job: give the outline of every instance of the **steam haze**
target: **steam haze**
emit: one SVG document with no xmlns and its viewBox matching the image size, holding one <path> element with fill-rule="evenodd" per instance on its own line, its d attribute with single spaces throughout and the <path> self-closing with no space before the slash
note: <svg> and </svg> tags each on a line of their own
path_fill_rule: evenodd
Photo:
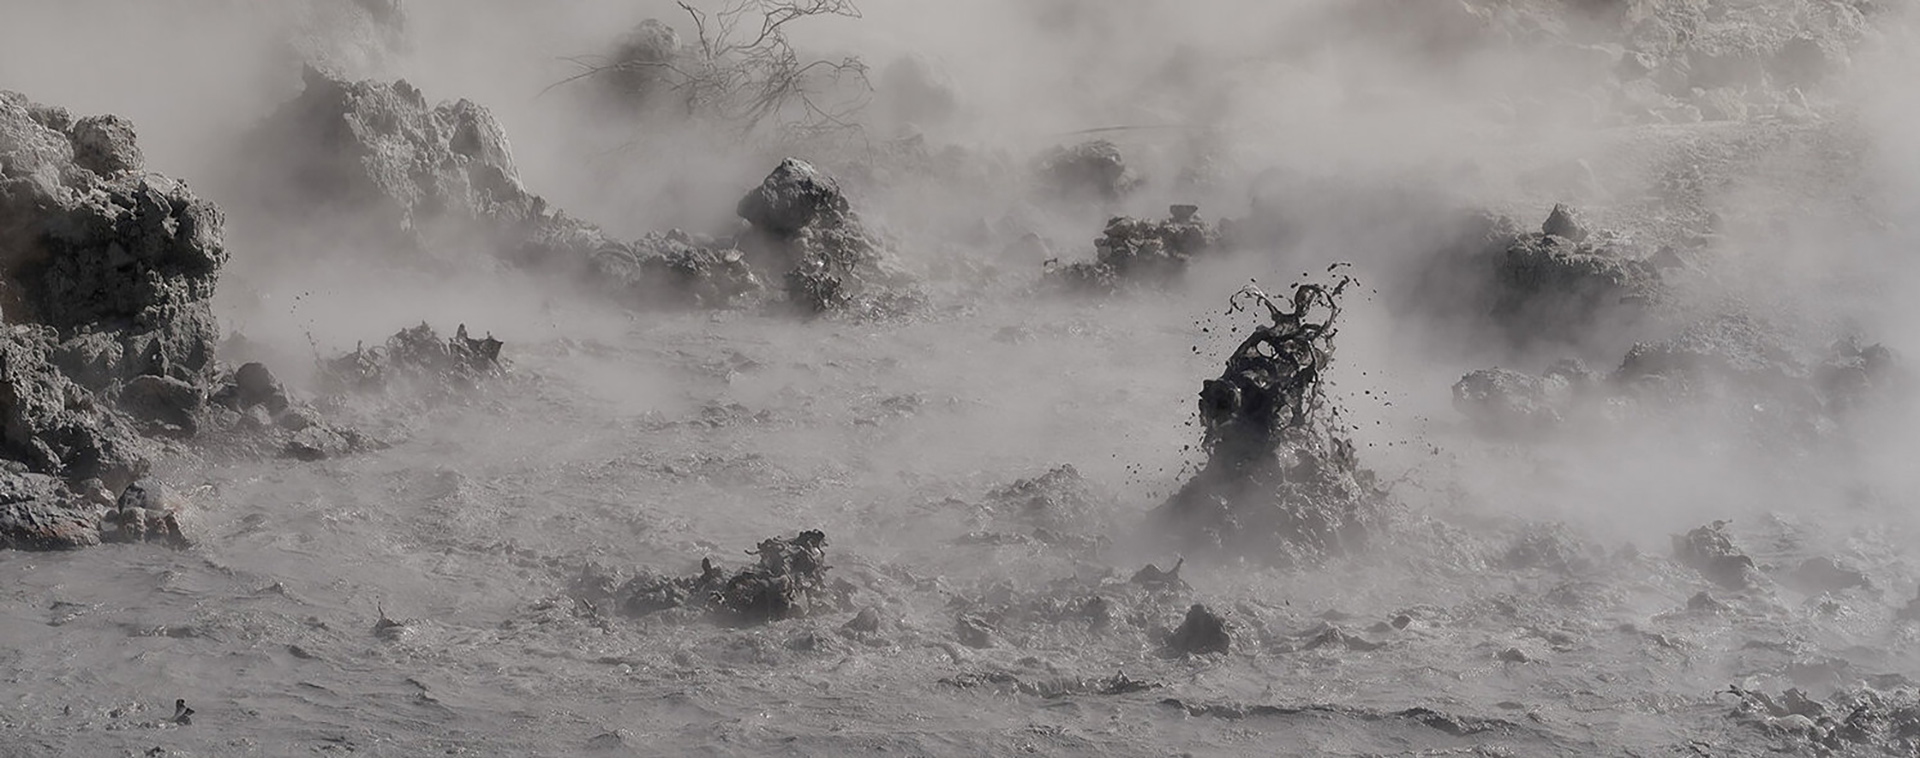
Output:
<svg viewBox="0 0 1920 758">
<path fill-rule="evenodd" d="M 698 31 L 676 2 L 406 0 L 403 24 L 356 0 L 13 0 L 0 10 L 0 88 L 84 116 L 114 113 L 133 122 L 147 170 L 179 179 L 223 210 L 228 253 L 214 297 L 223 370 L 262 361 L 303 408 L 365 433 L 365 448 L 308 461 L 185 437 L 158 442 L 155 468 L 194 513 L 192 549 L 113 544 L 54 554 L 0 549 L 3 743 L 33 754 L 275 755 L 344 746 L 377 754 L 1191 754 L 1649 754 L 1708 744 L 1715 750 L 1897 754 L 1913 748 L 1916 452 L 1913 386 L 1920 216 L 1920 23 L 1910 2 L 1850 0 L 861 0 L 858 17 L 806 16 L 784 27 L 800 62 L 859 60 L 865 75 L 802 79 L 818 106 L 846 108 L 844 124 L 791 103 L 755 125 L 697 110 L 680 88 L 642 98 L 591 74 L 643 20 L 665 21 L 693 51 Z M 1385 513 L 1364 539 L 1301 562 L 1178 543 L 1155 514 L 1208 464 L 1198 394 L 1267 314 L 1229 301 L 1250 282 L 1275 298 L 1351 273 L 1324 375 L 1332 429 Z M 430 108 L 467 99 L 496 119 L 534 213 L 397 204 L 387 180 L 440 187 L 453 158 L 340 191 L 308 169 L 329 160 L 356 178 L 402 147 L 333 152 L 270 130 L 302 96 L 307 65 L 341 83 L 407 81 Z M 880 270 L 836 312 L 795 315 L 795 279 L 741 199 L 790 156 L 835 179 Z M 817 528 L 833 572 L 802 612 L 764 624 L 715 619 L 684 585 L 660 613 L 586 598 L 588 578 L 622 589 L 754 564 L 745 549 Z M 502 340 L 503 372 L 455 391 L 356 393 L 327 373 L 420 323 Z M 1140 277 L 1091 293 L 1060 284 L 1118 216 L 1175 224 L 1187 203 L 1217 243 L 1162 280 Z M 613 281 L 607 249 L 644 261 L 669 231 L 706 266 L 758 266 L 758 290 L 716 304 Z M 1095 139 L 1113 143 L 1134 185 L 1076 196 L 1048 162 Z M 1697 528 L 1730 536 L 1745 582 L 1723 582 L 1681 546 Z M 509 236 L 558 218 L 597 234 L 576 261 Z M 1228 653 L 1179 648 L 1195 603 L 1227 619 Z M 1582 239 L 1542 231 L 1557 203 L 1577 212 Z M 1134 572 L 1180 561 L 1181 583 L 1147 587 Z M 190 726 L 165 719 L 175 697 L 197 709 Z M 1463 376 L 1506 368 L 1481 394 Z M 785 244 L 841 244 L 841 228 Z"/>
</svg>

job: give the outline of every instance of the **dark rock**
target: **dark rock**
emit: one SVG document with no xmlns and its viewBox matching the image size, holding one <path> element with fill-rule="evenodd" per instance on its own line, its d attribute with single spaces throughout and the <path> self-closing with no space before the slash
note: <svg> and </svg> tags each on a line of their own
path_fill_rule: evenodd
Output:
<svg viewBox="0 0 1920 758">
<path fill-rule="evenodd" d="M 1038 477 L 1017 480 L 1013 484 L 990 491 L 986 498 L 986 507 L 995 515 L 1022 526 L 1055 531 L 1076 531 L 1085 527 L 1093 517 L 1100 501 L 1091 484 L 1084 479 L 1072 465 L 1061 465 Z"/>
<path fill-rule="evenodd" d="M 1706 591 L 1701 591 L 1688 600 L 1687 607 L 1690 611 L 1717 612 L 1727 610 L 1728 606 L 1713 597 Z"/>
<path fill-rule="evenodd" d="M 235 372 L 233 379 L 237 391 L 235 398 L 240 408 L 249 408 L 255 406 L 265 406 L 269 412 L 278 413 L 287 407 L 288 400 L 279 382 L 265 365 L 257 362 L 242 364 Z"/>
<path fill-rule="evenodd" d="M 142 446 L 124 419 L 98 403 L 90 392 L 72 383 L 45 360 L 54 334 L 45 327 L 18 326 L 0 330 L 0 427 L 4 432 L 1 448 L 9 458 L 23 462 L 34 471 L 64 477 L 70 480 L 101 479 L 109 489 L 123 488 L 145 473 L 149 465 Z"/>
<path fill-rule="evenodd" d="M 752 225 L 752 230 L 737 241 L 749 265 L 762 271 L 782 271 L 789 303 L 807 314 L 850 311 L 863 304 L 873 306 L 867 310 L 885 310 L 890 290 L 898 290 L 906 278 L 894 269 L 884 241 L 866 226 L 854 212 L 836 182 L 806 162 L 789 158 L 738 203 L 737 212 Z"/>
<path fill-rule="evenodd" d="M 1184 558 L 1179 558 L 1171 569 L 1162 570 L 1153 564 L 1148 564 L 1134 574 L 1130 579 L 1131 583 L 1156 590 L 1186 590 L 1191 588 L 1178 575 L 1184 564 Z"/>
<path fill-rule="evenodd" d="M 881 617 L 877 610 L 871 607 L 865 607 L 858 614 L 843 625 L 844 629 L 851 632 L 869 634 L 878 632 L 881 625 Z"/>
<path fill-rule="evenodd" d="M 1181 654 L 1228 653 L 1231 642 L 1228 623 L 1201 604 L 1194 604 L 1188 610 L 1183 623 L 1168 637 L 1167 646 L 1170 651 Z"/>
<path fill-rule="evenodd" d="M 1560 237 L 1577 243 L 1586 241 L 1590 233 L 1576 210 L 1564 204 L 1556 204 L 1542 226 L 1542 234 Z"/>
<path fill-rule="evenodd" d="M 1725 530 L 1728 522 L 1718 521 L 1691 531 L 1684 535 L 1674 535 L 1673 540 L 1674 555 L 1681 563 L 1702 573 L 1706 578 L 1727 589 L 1740 590 L 1753 586 L 1757 573 L 1754 562 L 1736 548 Z"/>
<path fill-rule="evenodd" d="M 146 433 L 171 436 L 190 437 L 198 431 L 198 417 L 205 402 L 205 395 L 199 386 L 177 379 L 148 375 L 143 375 L 130 380 L 121 391 L 116 401 L 118 407 L 141 425 Z"/>
<path fill-rule="evenodd" d="M 756 188 L 745 195 L 737 204 L 737 214 L 761 230 L 780 238 L 791 238 L 822 217 L 843 214 L 850 210 L 850 205 L 835 181 L 806 162 L 795 158 L 787 158 Z"/>
<path fill-rule="evenodd" d="M 322 426 L 310 426 L 293 433 L 285 445 L 285 454 L 300 461 L 316 461 L 340 457 L 362 449 L 356 440 L 339 430 Z"/>
</svg>

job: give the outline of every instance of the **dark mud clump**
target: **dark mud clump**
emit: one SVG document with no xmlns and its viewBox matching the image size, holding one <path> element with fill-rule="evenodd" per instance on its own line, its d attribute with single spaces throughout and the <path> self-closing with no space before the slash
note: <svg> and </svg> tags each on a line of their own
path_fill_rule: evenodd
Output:
<svg viewBox="0 0 1920 758">
<path fill-rule="evenodd" d="M 145 172 L 132 123 L 112 115 L 74 119 L 62 108 L 34 103 L 17 93 L 0 92 L 0 313 L 8 324 L 0 334 L 0 455 L 10 462 L 0 524 L 0 545 L 37 548 L 70 547 L 98 542 L 101 523 L 122 492 L 148 472 L 151 446 L 141 432 L 190 437 L 213 372 L 218 331 L 209 304 L 219 270 L 227 259 L 219 210 L 170 177 Z"/>
<path fill-rule="evenodd" d="M 442 338 L 430 325 L 424 323 L 398 332 L 376 347 L 359 346 L 352 352 L 324 362 L 321 367 L 322 385 L 329 390 L 363 393 L 400 393 L 427 398 L 456 398 L 472 393 L 487 379 L 502 375 L 505 371 L 499 355 L 504 343 L 490 336 L 472 339 L 463 323 L 451 338 Z"/>
<path fill-rule="evenodd" d="M 1167 220 L 1157 222 L 1123 216 L 1110 219 L 1101 238 L 1095 241 L 1096 255 L 1095 260 L 1059 265 L 1050 260 L 1046 276 L 1049 282 L 1069 290 L 1110 293 L 1129 285 L 1158 286 L 1179 280 L 1195 258 L 1219 248 L 1221 233 L 1199 218 L 1197 205 L 1173 205 Z"/>
<path fill-rule="evenodd" d="M 1323 383 L 1332 355 L 1339 297 L 1352 280 L 1343 276 L 1334 285 L 1297 284 L 1290 302 L 1277 302 L 1251 286 L 1233 298 L 1236 312 L 1246 300 L 1264 306 L 1271 323 L 1259 326 L 1230 354 L 1221 377 L 1205 382 L 1198 402 L 1207 459 L 1200 472 L 1155 512 L 1159 523 L 1186 544 L 1285 565 L 1309 562 L 1358 548 L 1383 524 L 1385 500 L 1371 472 L 1360 466 L 1347 430 L 1324 397 Z"/>
<path fill-rule="evenodd" d="M 1231 640 L 1227 622 L 1201 604 L 1194 604 L 1188 610 L 1183 622 L 1167 639 L 1167 651 L 1179 654 L 1194 654 L 1225 653 L 1229 651 Z"/>
<path fill-rule="evenodd" d="M 864 224 L 835 180 L 804 160 L 788 158 L 737 203 L 737 214 L 753 227 L 738 240 L 750 264 L 763 271 L 783 271 L 784 289 L 790 304 L 801 312 L 813 314 L 848 310 L 890 299 L 888 290 L 901 282 L 901 275 L 894 270 L 883 240 Z"/>
<path fill-rule="evenodd" d="M 669 577 L 643 572 L 621 582 L 602 570 L 589 567 L 573 583 L 568 593 L 602 613 L 638 617 L 683 608 L 700 610 L 720 621 L 735 624 L 760 624 L 806 614 L 818 596 L 846 594 L 842 588 L 832 586 L 827 582 L 826 536 L 818 530 L 806 530 L 791 538 L 769 538 L 746 554 L 757 556 L 758 563 L 729 574 L 710 559 L 703 560 L 699 575 Z"/>
<path fill-rule="evenodd" d="M 1681 563 L 1700 572 L 1705 577 L 1724 588 L 1737 590 L 1753 587 L 1759 576 L 1752 559 L 1737 549 L 1726 529 L 1728 522 L 1718 521 L 1672 538 L 1675 558 Z"/>
</svg>

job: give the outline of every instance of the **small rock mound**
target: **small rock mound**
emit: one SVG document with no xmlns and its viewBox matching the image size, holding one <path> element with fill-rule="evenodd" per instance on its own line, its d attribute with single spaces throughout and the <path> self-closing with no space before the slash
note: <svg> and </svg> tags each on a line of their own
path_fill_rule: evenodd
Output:
<svg viewBox="0 0 1920 758">
<path fill-rule="evenodd" d="M 1217 229 L 1199 219 L 1197 205 L 1173 205 L 1168 220 L 1155 222 L 1122 216 L 1110 220 L 1100 239 L 1095 242 L 1096 260 L 1079 262 L 1049 268 L 1046 274 L 1049 281 L 1072 290 L 1110 293 L 1129 284 L 1162 285 L 1178 279 L 1194 259 L 1218 248 L 1221 236 Z"/>
<path fill-rule="evenodd" d="M 1182 624 L 1170 634 L 1166 642 L 1167 648 L 1171 653 L 1196 655 L 1217 653 L 1222 654 L 1229 652 L 1231 638 L 1227 621 L 1201 604 L 1194 604 L 1188 610 Z"/>
<path fill-rule="evenodd" d="M 1739 590 L 1753 586 L 1758 576 L 1753 560 L 1737 549 L 1726 531 L 1729 522 L 1717 521 L 1673 538 L 1673 548 L 1676 559 L 1681 563 L 1700 572 L 1708 579 L 1725 588 Z"/>
</svg>

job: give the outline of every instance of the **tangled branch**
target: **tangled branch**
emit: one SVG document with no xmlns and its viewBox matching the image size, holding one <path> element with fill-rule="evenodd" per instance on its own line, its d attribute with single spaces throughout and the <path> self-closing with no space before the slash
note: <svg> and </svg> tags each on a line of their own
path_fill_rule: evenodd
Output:
<svg viewBox="0 0 1920 758">
<path fill-rule="evenodd" d="M 681 46 L 677 36 L 663 26 L 658 30 L 670 38 L 670 49 L 624 49 L 615 55 L 566 58 L 582 70 L 546 89 L 586 79 L 606 80 L 627 91 L 622 94 L 645 103 L 661 92 L 671 92 L 686 116 L 728 123 L 745 135 L 770 122 L 785 130 L 827 130 L 856 128 L 851 119 L 867 102 L 863 96 L 836 102 L 825 94 L 833 86 L 851 81 L 862 92 L 869 90 L 866 65 L 857 57 L 806 60 L 794 47 L 787 33 L 791 24 L 814 17 L 861 18 L 861 13 L 852 0 L 732 0 L 721 10 L 705 11 L 684 0 L 676 3 L 691 23 L 696 39 Z"/>
</svg>

